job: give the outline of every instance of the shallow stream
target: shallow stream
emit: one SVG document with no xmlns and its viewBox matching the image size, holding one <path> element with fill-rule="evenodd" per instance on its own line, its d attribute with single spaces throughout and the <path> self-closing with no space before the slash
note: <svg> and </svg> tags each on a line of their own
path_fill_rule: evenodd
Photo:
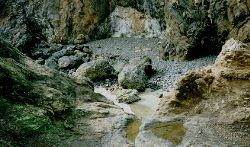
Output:
<svg viewBox="0 0 250 147">
<path fill-rule="evenodd" d="M 102 87 L 95 87 L 95 89 L 94 91 L 103 95 L 108 99 L 112 101 L 116 105 L 122 108 L 126 113 L 133 114 L 140 118 L 143 117 L 145 117 L 152 116 L 155 112 L 160 101 L 160 96 L 163 92 L 163 90 L 152 91 L 151 89 L 146 89 L 145 92 L 140 93 L 139 96 L 141 99 L 140 101 L 130 104 L 120 103 L 118 102 L 115 95 L 114 95 L 109 91 Z"/>
<path fill-rule="evenodd" d="M 105 88 L 101 87 L 95 87 L 95 92 L 103 95 L 108 99 L 114 102 L 114 104 L 122 108 L 126 113 L 133 114 L 139 118 L 129 123 L 125 131 L 126 131 L 126 136 L 130 141 L 135 142 L 135 140 L 140 131 L 140 128 L 143 122 L 142 121 L 143 118 L 148 118 L 152 117 L 155 113 L 159 102 L 160 102 L 160 98 L 159 98 L 162 94 L 164 95 L 168 94 L 163 92 L 163 90 L 152 91 L 151 89 L 146 89 L 145 92 L 140 93 L 141 100 L 132 104 L 119 103 L 117 100 L 115 95 L 114 95 L 109 91 Z M 152 124 L 145 128 L 146 131 L 151 131 L 156 137 L 167 140 L 171 142 L 176 145 L 180 144 L 182 140 L 182 137 L 186 134 L 186 130 L 181 123 L 171 123 L 157 122 Z"/>
</svg>

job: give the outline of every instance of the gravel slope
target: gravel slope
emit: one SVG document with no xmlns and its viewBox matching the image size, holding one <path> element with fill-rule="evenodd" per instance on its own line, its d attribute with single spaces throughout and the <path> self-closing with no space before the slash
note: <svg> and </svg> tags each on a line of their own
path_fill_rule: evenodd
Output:
<svg viewBox="0 0 250 147">
<path fill-rule="evenodd" d="M 128 60 L 140 56 L 147 56 L 151 58 L 153 62 L 153 69 L 157 72 L 149 79 L 147 87 L 154 89 L 162 89 L 168 91 L 173 87 L 180 77 L 182 75 L 188 71 L 188 70 L 192 70 L 199 69 L 205 66 L 213 64 L 213 63 L 217 56 L 209 56 L 197 59 L 190 61 L 181 62 L 171 61 L 162 61 L 157 59 L 157 55 L 159 47 L 161 40 L 154 38 L 109 38 L 107 39 L 99 40 L 91 42 L 87 44 L 93 52 L 94 56 L 98 57 L 99 56 L 110 58 L 112 63 L 121 60 Z"/>
</svg>

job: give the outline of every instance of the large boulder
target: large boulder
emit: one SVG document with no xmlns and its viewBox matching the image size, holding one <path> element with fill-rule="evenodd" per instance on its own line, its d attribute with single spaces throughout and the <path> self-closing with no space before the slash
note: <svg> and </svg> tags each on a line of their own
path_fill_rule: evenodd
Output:
<svg viewBox="0 0 250 147">
<path fill-rule="evenodd" d="M 184 75 L 178 83 L 172 93 L 161 99 L 160 105 L 158 111 L 159 114 L 165 116 L 185 117 L 188 122 L 187 126 L 192 130 L 188 130 L 195 136 L 195 134 L 207 135 L 207 140 L 214 140 L 211 142 L 204 141 L 204 144 L 216 145 L 215 140 L 226 140 L 220 143 L 223 145 L 232 144 L 240 146 L 246 145 L 250 143 L 249 137 L 250 125 L 249 127 L 250 119 L 250 105 L 249 100 L 250 90 L 250 44 L 245 44 L 239 41 L 230 38 L 224 45 L 220 54 L 217 58 L 213 66 L 207 67 L 197 71 L 192 71 Z M 192 141 L 199 143 L 202 139 L 202 137 L 198 139 L 190 138 L 185 140 L 188 144 L 193 143 Z M 211 131 L 210 133 L 204 128 L 200 128 L 205 125 Z M 198 130 L 205 130 L 200 133 L 197 134 Z M 221 131 L 218 132 L 218 127 Z M 198 125 L 193 125 L 197 123 Z"/>
<path fill-rule="evenodd" d="M 221 47 L 225 42 L 228 37 L 237 37 L 238 40 L 245 42 L 249 41 L 249 25 L 247 25 L 249 18 L 249 2 L 246 0 L 239 1 L 229 0 L 225 0 L 221 1 L 217 0 L 197 0 L 193 1 L 177 0 L 167 0 L 165 6 L 165 17 L 166 23 L 165 40 L 162 42 L 161 49 L 159 52 L 159 58 L 166 60 L 187 60 L 195 58 L 201 56 L 211 54 L 216 54 L 220 52 Z M 242 30 L 238 33 L 237 30 Z M 230 33 L 232 31 L 235 33 Z M 244 35 L 242 35 L 244 31 Z"/>
<path fill-rule="evenodd" d="M 107 78 L 111 78 L 116 76 L 114 68 L 110 65 L 108 61 L 104 59 L 96 59 L 98 60 L 89 61 L 91 62 L 84 63 L 77 69 L 75 73 L 72 74 L 76 77 L 79 77 L 84 76 L 89 78 L 94 81 L 98 81 L 103 80 Z"/>
<path fill-rule="evenodd" d="M 129 62 L 122 70 L 118 75 L 118 81 L 119 85 L 123 87 L 125 89 L 135 89 L 141 91 L 142 91 L 146 88 L 146 84 L 148 79 L 152 74 L 153 73 L 152 68 L 151 59 L 147 57 L 139 57 L 129 61 Z"/>
<path fill-rule="evenodd" d="M 78 64 L 81 63 L 82 59 L 80 57 L 74 56 L 70 55 L 72 56 L 64 56 L 58 59 L 58 64 L 59 68 L 67 68 L 74 67 Z"/>
<path fill-rule="evenodd" d="M 93 86 L 89 80 L 83 78 L 79 81 L 75 82 L 68 77 L 44 66 L 37 64 L 29 58 L 28 58 L 0 38 L 0 126 L 0 146 L 77 146 L 81 145 L 94 146 L 100 146 L 104 144 L 115 147 L 114 142 L 110 141 L 112 136 L 116 136 L 116 143 L 123 145 L 129 145 L 122 133 L 122 128 L 124 128 L 128 119 L 133 119 L 133 117 L 126 114 L 119 108 L 110 103 L 106 98 L 99 94 L 93 93 Z"/>
</svg>

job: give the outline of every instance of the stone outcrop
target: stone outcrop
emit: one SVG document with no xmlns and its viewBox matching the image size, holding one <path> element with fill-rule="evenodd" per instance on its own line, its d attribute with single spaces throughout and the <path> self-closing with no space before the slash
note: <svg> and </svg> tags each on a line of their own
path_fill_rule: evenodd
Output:
<svg viewBox="0 0 250 147">
<path fill-rule="evenodd" d="M 235 144 L 242 145 L 249 144 L 249 130 L 250 116 L 250 105 L 249 100 L 250 90 L 250 45 L 230 38 L 223 47 L 213 66 L 202 69 L 198 71 L 192 71 L 183 76 L 181 80 L 177 83 L 176 87 L 169 96 L 162 98 L 159 106 L 158 113 L 165 116 L 187 116 L 189 120 L 193 120 L 197 121 L 196 117 L 206 118 L 210 118 L 210 121 L 204 122 L 207 124 L 212 123 L 220 124 L 221 127 L 229 127 L 230 129 L 225 132 L 221 132 L 217 135 L 223 135 L 219 137 L 226 139 L 229 143 L 238 142 Z M 230 134 L 237 135 L 231 137 L 231 139 L 224 137 Z M 243 126 L 242 129 L 236 130 L 237 126 Z M 213 124 L 213 131 L 217 131 Z"/>
<path fill-rule="evenodd" d="M 37 64 L 29 58 L 25 56 L 19 51 L 1 39 L 0 40 L 0 127 L 0 146 L 77 146 L 81 145 L 94 146 L 100 146 L 104 144 L 112 147 L 111 136 L 116 136 L 116 143 L 123 145 L 129 145 L 128 141 L 124 137 L 125 133 L 122 129 L 128 119 L 132 119 L 134 117 L 124 113 L 121 109 L 116 107 L 101 95 L 93 92 L 93 87 L 87 79 L 82 78 L 82 81 L 76 83 L 68 77 L 44 66 Z"/>
<path fill-rule="evenodd" d="M 159 58 L 167 60 L 187 60 L 204 55 L 219 53 L 221 48 L 225 41 L 228 37 L 232 37 L 236 38 L 241 41 L 245 42 L 249 42 L 249 18 L 250 14 L 249 11 L 250 9 L 248 0 L 239 1 L 229 0 L 222 0 L 224 1 L 216 0 L 197 0 L 193 1 L 177 0 L 167 0 L 165 3 L 165 17 L 166 23 L 165 40 L 166 41 L 162 42 L 161 49 L 159 53 Z"/>
</svg>

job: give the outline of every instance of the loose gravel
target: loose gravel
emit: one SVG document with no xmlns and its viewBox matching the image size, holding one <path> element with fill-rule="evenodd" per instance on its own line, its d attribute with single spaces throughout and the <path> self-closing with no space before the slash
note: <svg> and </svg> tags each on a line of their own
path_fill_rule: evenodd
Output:
<svg viewBox="0 0 250 147">
<path fill-rule="evenodd" d="M 111 62 L 115 62 L 119 60 L 128 60 L 136 57 L 143 56 L 149 56 L 152 60 L 153 69 L 155 70 L 155 74 L 150 78 L 148 82 L 147 87 L 155 90 L 158 89 L 162 89 L 168 91 L 173 87 L 183 74 L 190 70 L 196 70 L 201 68 L 205 66 L 212 65 L 217 57 L 215 56 L 209 56 L 200 58 L 190 61 L 176 62 L 178 61 L 163 61 L 157 59 L 157 54 L 159 50 L 161 40 L 154 38 L 109 38 L 107 39 L 99 40 L 91 42 L 87 44 L 93 52 L 95 57 L 102 57 L 109 58 Z M 106 80 L 106 83 L 103 84 L 107 86 L 113 85 L 117 81 Z"/>
</svg>

